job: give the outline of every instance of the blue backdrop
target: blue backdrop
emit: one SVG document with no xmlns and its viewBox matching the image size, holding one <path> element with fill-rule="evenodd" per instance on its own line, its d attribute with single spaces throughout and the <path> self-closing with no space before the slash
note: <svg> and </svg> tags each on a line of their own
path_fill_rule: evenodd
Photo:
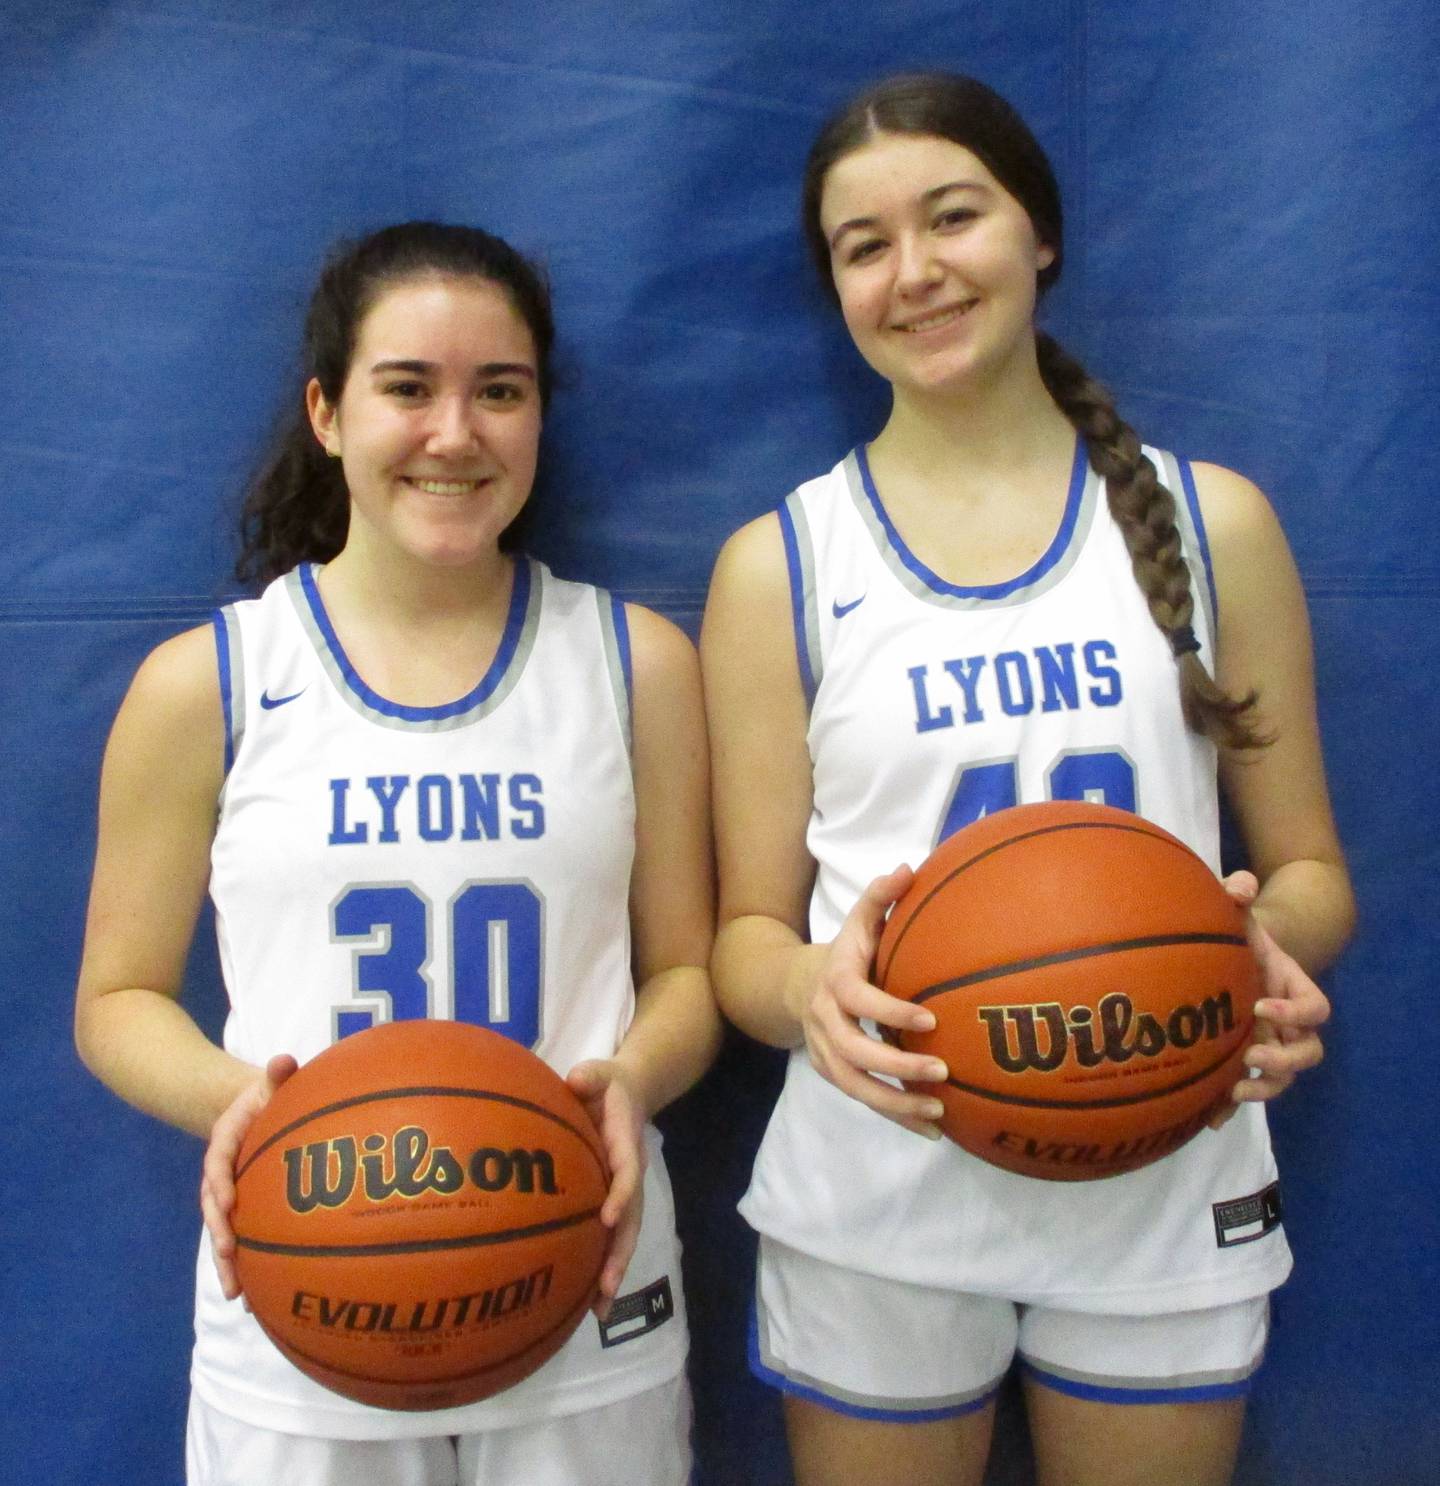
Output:
<svg viewBox="0 0 1440 1486">
<path fill-rule="evenodd" d="M 818 121 L 855 86 L 901 66 L 941 65 L 977 73 L 1015 100 L 1050 149 L 1067 196 L 1067 275 L 1047 311 L 1051 328 L 1105 378 L 1149 440 L 1246 471 L 1272 494 L 1298 555 L 1314 615 L 1322 718 L 1338 815 L 1362 901 L 1361 935 L 1327 983 L 1337 1003 L 1327 1062 L 1274 1110 L 1297 1273 L 1278 1298 L 1271 1356 L 1252 1411 L 1239 1480 L 1276 1486 L 1433 1481 L 1440 1447 L 1435 1305 L 1440 1207 L 1431 1173 L 1437 813 L 1426 779 L 1436 766 L 1437 319 L 1440 22 L 1430 0 L 1210 0 L 889 0 L 734 0 L 422 6 L 227 0 L 12 3 L 0 4 L 0 454 L 7 472 L 0 563 L 0 934 L 6 1055 L 0 1156 L 4 1345 L 0 1458 L 33 1482 L 168 1486 L 180 1479 L 199 1145 L 123 1108 L 77 1064 L 69 1035 L 103 737 L 131 672 L 149 646 L 204 616 L 227 585 L 236 499 L 292 373 L 298 316 L 324 247 L 336 237 L 418 214 L 483 223 L 541 257 L 553 277 L 567 383 L 550 418 L 538 550 L 557 567 L 663 609 L 694 632 L 713 555 L 725 535 L 877 428 L 882 404 L 806 275 L 795 225 L 800 162 Z M 752 1245 L 732 1209 L 778 1076 L 774 1057 L 739 1044 L 666 1122 L 688 1250 L 701 1482 L 763 1485 L 788 1479 L 774 1401 L 745 1375 L 741 1343 Z M 1007 1399 L 993 1480 L 1027 1480 L 1024 1434 Z M 213 953 L 201 937 L 190 996 L 206 1026 L 220 1026 Z"/>
</svg>

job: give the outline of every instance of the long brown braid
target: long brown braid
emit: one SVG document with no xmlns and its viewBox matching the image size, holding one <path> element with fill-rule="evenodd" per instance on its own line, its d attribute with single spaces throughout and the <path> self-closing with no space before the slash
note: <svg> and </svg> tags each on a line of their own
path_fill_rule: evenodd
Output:
<svg viewBox="0 0 1440 1486">
<path fill-rule="evenodd" d="M 1231 750 L 1262 748 L 1272 741 L 1259 730 L 1255 716 L 1257 692 L 1236 698 L 1224 691 L 1199 660 L 1192 624 L 1194 605 L 1191 570 L 1182 550 L 1174 496 L 1159 479 L 1134 430 L 1119 416 L 1109 392 L 1048 334 L 1040 333 L 1035 337 L 1040 374 L 1049 393 L 1085 442 L 1090 466 L 1105 479 L 1109 509 L 1124 538 L 1135 578 L 1156 624 L 1166 635 L 1176 656 L 1183 712 L 1190 727 Z"/>
<path fill-rule="evenodd" d="M 1118 416 L 1111 395 L 1048 335 L 1038 334 L 1037 353 L 1042 378 L 1053 399 L 1085 441 L 1091 466 L 1106 480 L 1109 507 L 1124 536 L 1135 577 L 1157 626 L 1165 633 L 1176 657 L 1181 699 L 1187 725 L 1228 750 L 1257 749 L 1270 742 L 1257 725 L 1255 691 L 1236 699 L 1222 689 L 1199 660 L 1192 622 L 1194 607 L 1190 570 L 1180 545 L 1174 496 L 1161 484 L 1134 431 Z M 1054 259 L 1037 274 L 1037 291 L 1042 296 L 1058 280 L 1063 262 L 1063 219 L 1059 190 L 1049 161 L 1032 132 L 1008 102 L 977 79 L 946 73 L 921 73 L 887 78 L 860 93 L 823 125 L 807 160 L 802 196 L 802 223 L 815 267 L 831 299 L 839 304 L 820 209 L 826 177 L 833 164 L 880 134 L 911 134 L 950 140 L 972 152 L 1030 216 L 1038 241 L 1050 248 Z"/>
</svg>

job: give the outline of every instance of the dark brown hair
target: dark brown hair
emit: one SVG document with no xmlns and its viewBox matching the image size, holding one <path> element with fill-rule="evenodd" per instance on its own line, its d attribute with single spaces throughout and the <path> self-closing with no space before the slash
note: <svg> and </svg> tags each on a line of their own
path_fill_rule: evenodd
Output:
<svg viewBox="0 0 1440 1486">
<path fill-rule="evenodd" d="M 304 561 L 329 561 L 343 548 L 348 530 L 349 501 L 339 461 L 329 457 L 316 440 L 304 406 L 303 388 L 313 376 L 332 407 L 341 398 L 363 319 L 388 287 L 418 277 L 480 278 L 501 288 L 529 329 L 536 349 L 538 393 L 545 408 L 552 388 L 553 320 L 548 286 L 540 270 L 505 241 L 478 228 L 424 221 L 391 225 L 358 240 L 339 243 L 329 256 L 311 299 L 304 327 L 301 385 L 281 423 L 271 449 L 249 488 L 241 514 L 241 554 L 235 570 L 242 582 L 262 585 Z"/>
<path fill-rule="evenodd" d="M 1039 370 L 1046 389 L 1085 442 L 1089 464 L 1105 479 L 1109 508 L 1124 537 L 1134 574 L 1157 626 L 1167 635 L 1177 659 L 1182 705 L 1189 726 L 1229 749 L 1256 748 L 1268 742 L 1255 724 L 1255 692 L 1237 699 L 1224 692 L 1198 659 L 1192 624 L 1194 609 L 1191 575 L 1177 530 L 1175 497 L 1159 479 L 1136 434 L 1119 416 L 1110 393 L 1048 335 L 1039 332 L 1036 343 Z M 819 218 L 827 173 L 838 161 L 881 134 L 911 134 L 945 139 L 970 150 L 1029 215 L 1039 242 L 1052 250 L 1055 260 L 1037 274 L 1037 293 L 1043 295 L 1059 278 L 1063 260 L 1063 217 L 1058 187 L 1049 161 L 1030 129 L 1006 100 L 976 79 L 947 73 L 924 73 L 888 78 L 860 93 L 824 125 L 809 154 L 803 183 L 802 210 L 804 234 L 821 281 L 838 304 L 829 247 Z"/>
</svg>

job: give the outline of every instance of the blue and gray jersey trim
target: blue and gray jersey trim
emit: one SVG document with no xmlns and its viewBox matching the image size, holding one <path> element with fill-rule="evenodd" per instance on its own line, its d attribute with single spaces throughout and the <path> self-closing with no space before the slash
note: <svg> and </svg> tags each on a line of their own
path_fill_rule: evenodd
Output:
<svg viewBox="0 0 1440 1486">
<path fill-rule="evenodd" d="M 790 585 L 791 605 L 800 677 L 808 708 L 813 705 L 821 677 L 823 664 L 820 644 L 813 547 L 807 519 L 798 492 L 792 492 L 778 510 Z"/>
<path fill-rule="evenodd" d="M 933 572 L 908 548 L 875 491 L 864 446 L 857 447 L 845 461 L 844 468 L 853 503 L 870 532 L 883 560 L 907 590 L 925 601 L 957 609 L 1024 603 L 1056 585 L 1067 574 L 1079 556 L 1099 501 L 1101 479 L 1088 463 L 1083 440 L 1077 439 L 1065 506 L 1056 534 L 1047 550 L 1028 570 L 1001 584 L 973 586 L 952 585 Z"/>
<path fill-rule="evenodd" d="M 1197 585 L 1197 599 L 1205 609 L 1212 648 L 1218 645 L 1218 598 L 1215 586 L 1211 556 L 1190 461 L 1161 452 L 1161 478 L 1176 500 L 1177 520 L 1187 550 L 1194 554 L 1203 567 L 1204 585 Z M 1215 663 L 1212 653 L 1211 669 Z"/>
<path fill-rule="evenodd" d="M 496 709 L 516 684 L 534 645 L 542 601 L 543 578 L 538 567 L 524 557 L 516 559 L 509 610 L 499 646 L 487 673 L 468 695 L 438 707 L 414 707 L 393 703 L 372 690 L 355 671 L 332 626 L 316 583 L 317 567 L 311 563 L 302 564 L 283 579 L 302 625 L 315 646 L 318 657 L 340 694 L 354 710 L 379 725 L 410 731 L 445 731 L 463 727 Z"/>
<path fill-rule="evenodd" d="M 633 752 L 633 670 L 628 623 L 624 603 L 603 589 L 595 589 L 603 645 L 618 717 L 627 752 Z"/>
<path fill-rule="evenodd" d="M 225 733 L 224 772 L 228 777 L 243 737 L 245 724 L 243 654 L 238 631 L 238 622 L 232 605 L 213 611 L 212 620 L 217 656 L 217 664 Z"/>
</svg>

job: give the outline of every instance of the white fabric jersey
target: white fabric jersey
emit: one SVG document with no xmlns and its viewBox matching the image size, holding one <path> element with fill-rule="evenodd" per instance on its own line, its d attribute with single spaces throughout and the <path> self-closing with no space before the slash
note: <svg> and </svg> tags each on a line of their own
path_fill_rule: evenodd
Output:
<svg viewBox="0 0 1440 1486">
<path fill-rule="evenodd" d="M 801 677 L 811 700 L 808 738 L 815 797 L 806 841 L 818 867 L 809 916 L 812 940 L 830 941 L 869 880 L 903 862 L 918 866 L 940 839 L 986 812 L 1048 798 L 1093 799 L 1134 810 L 1172 832 L 1219 869 L 1215 749 L 1185 727 L 1170 645 L 1151 619 L 1098 477 L 1089 470 L 1079 448 L 1063 519 L 1049 549 L 1027 572 L 1004 584 L 966 589 L 945 583 L 908 550 L 876 495 L 862 449 L 791 495 L 779 512 L 789 563 Z M 929 1142 L 876 1115 L 823 1080 L 797 1049 L 740 1211 L 757 1230 L 817 1258 L 877 1275 L 1067 1309 L 1136 1314 L 1207 1307 L 1268 1292 L 1290 1269 L 1263 1110 L 1248 1103 L 1218 1132 L 1204 1131 L 1179 1152 L 1134 1173 L 1096 1181 L 1050 1183 L 991 1167 L 948 1141 Z M 1188 465 L 1147 449 L 1180 508 L 1179 523 L 1192 569 L 1202 661 L 1211 664 L 1216 620 L 1206 546 Z"/>
<path fill-rule="evenodd" d="M 230 1002 L 225 1048 L 255 1066 L 288 1051 L 303 1063 L 342 1036 L 384 1019 L 453 1018 L 491 1027 L 530 1047 L 562 1075 L 581 1060 L 612 1055 L 633 1016 L 628 903 L 636 817 L 629 749 L 629 649 L 623 607 L 603 591 L 555 579 L 541 563 L 519 559 L 505 632 L 489 672 L 471 694 L 441 708 L 396 706 L 370 690 L 351 667 L 330 624 L 310 564 L 217 615 L 216 632 L 229 746 L 210 876 L 221 962 Z M 682 1369 L 686 1338 L 671 1195 L 653 1129 L 643 1232 L 624 1286 L 628 1294 L 649 1288 L 649 1320 L 607 1347 L 589 1316 L 563 1349 L 533 1376 L 486 1402 L 432 1413 L 389 1412 L 349 1401 L 309 1380 L 280 1355 L 240 1303 L 223 1300 L 205 1239 L 199 1254 L 193 1388 L 213 1407 L 264 1428 L 347 1439 L 459 1433 L 527 1423 L 608 1403 L 663 1382 Z"/>
</svg>

